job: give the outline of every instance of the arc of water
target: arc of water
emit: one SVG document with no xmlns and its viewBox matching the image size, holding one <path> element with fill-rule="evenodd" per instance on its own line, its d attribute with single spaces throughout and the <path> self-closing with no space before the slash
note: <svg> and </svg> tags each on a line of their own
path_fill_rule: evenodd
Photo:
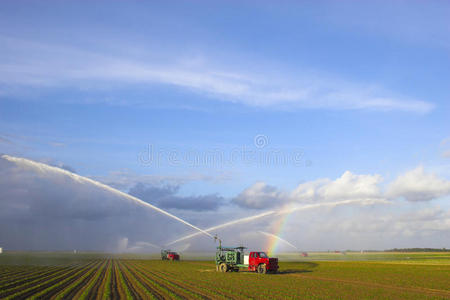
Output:
<svg viewBox="0 0 450 300">
<path fill-rule="evenodd" d="M 235 220 L 222 224 L 218 225 L 205 229 L 205 231 L 209 232 L 220 229 L 237 224 L 249 222 L 257 219 L 271 215 L 280 215 L 292 213 L 292 212 L 306 210 L 321 207 L 335 207 L 340 205 L 355 204 L 367 205 L 380 204 L 380 203 L 387 204 L 391 202 L 383 199 L 351 199 L 353 200 L 348 200 L 332 202 L 325 202 L 292 207 L 282 209 L 277 211 L 273 210 L 269 211 L 253 216 L 243 218 Z M 181 241 L 189 239 L 199 235 L 201 233 L 195 233 L 184 236 L 165 245 L 171 245 Z"/>
<path fill-rule="evenodd" d="M 297 247 L 288 241 L 274 234 L 262 231 L 259 231 L 259 233 L 260 233 L 267 236 L 272 237 L 279 240 L 280 241 L 284 243 L 297 250 L 300 250 Z"/>
<path fill-rule="evenodd" d="M 43 173 L 48 172 L 53 172 L 65 175 L 80 183 L 87 183 L 92 184 L 104 190 L 108 191 L 112 193 L 126 198 L 142 206 L 150 208 L 156 211 L 188 226 L 196 230 L 201 234 L 204 234 L 212 238 L 214 237 L 208 232 L 178 217 L 168 212 L 142 200 L 133 196 L 91 179 L 62 169 L 37 162 L 28 159 L 15 157 L 7 155 L 2 155 L 1 158 L 5 159 L 18 165 L 31 167 L 36 169 Z"/>
<path fill-rule="evenodd" d="M 222 224 L 205 229 L 205 231 L 210 232 L 216 230 L 233 225 L 241 223 L 249 222 L 269 215 L 274 214 L 277 212 L 275 211 L 268 211 L 257 215 L 235 220 Z M 192 238 L 199 235 L 197 234 L 199 233 L 195 233 L 188 235 L 171 242 L 165 245 L 171 245 L 184 240 Z"/>
</svg>

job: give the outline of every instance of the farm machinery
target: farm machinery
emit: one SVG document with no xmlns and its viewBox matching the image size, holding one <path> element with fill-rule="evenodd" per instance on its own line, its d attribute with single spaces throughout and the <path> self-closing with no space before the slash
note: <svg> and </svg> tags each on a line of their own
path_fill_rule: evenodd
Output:
<svg viewBox="0 0 450 300">
<path fill-rule="evenodd" d="M 180 259 L 180 258 L 179 254 L 168 249 L 164 250 L 161 250 L 161 259 L 164 260 L 179 261 Z"/>
<path fill-rule="evenodd" d="M 219 247 L 217 247 L 216 255 L 215 259 L 216 265 L 216 271 L 221 272 L 238 272 L 240 268 L 245 268 L 251 271 L 255 271 L 261 274 L 272 273 L 276 273 L 279 267 L 278 264 L 278 258 L 269 258 L 265 252 L 250 252 L 249 255 L 245 255 L 244 252 L 245 247 L 242 246 L 238 247 L 222 247 L 220 240 L 219 241 Z"/>
</svg>

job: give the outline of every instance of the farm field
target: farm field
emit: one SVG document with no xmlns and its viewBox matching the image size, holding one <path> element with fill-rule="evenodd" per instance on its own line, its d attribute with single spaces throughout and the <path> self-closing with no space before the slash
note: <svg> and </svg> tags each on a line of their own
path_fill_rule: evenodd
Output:
<svg viewBox="0 0 450 300">
<path fill-rule="evenodd" d="M 245 271 L 237 273 L 217 273 L 213 261 L 186 261 L 174 262 L 144 259 L 140 255 L 123 255 L 107 256 L 100 254 L 41 254 L 12 253 L 0 255 L 0 299 L 40 298 L 51 299 L 220 299 L 258 299 L 269 298 L 282 299 L 291 298 L 326 299 L 450 299 L 450 253 L 401 253 L 379 253 L 360 255 L 358 260 L 357 254 L 350 255 L 349 260 L 343 260 L 343 256 L 322 253 L 312 255 L 301 261 L 280 261 L 280 273 L 272 275 L 261 275 Z"/>
</svg>

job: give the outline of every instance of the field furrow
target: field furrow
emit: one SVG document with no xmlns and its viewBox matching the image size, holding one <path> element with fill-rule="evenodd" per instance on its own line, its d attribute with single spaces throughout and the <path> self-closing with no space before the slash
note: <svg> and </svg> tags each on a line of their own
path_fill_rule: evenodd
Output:
<svg viewBox="0 0 450 300">
<path fill-rule="evenodd" d="M 15 287 L 20 286 L 25 283 L 33 283 L 34 281 L 42 279 L 47 277 L 56 275 L 59 272 L 63 271 L 63 269 L 59 267 L 54 267 L 56 268 L 48 268 L 50 269 L 46 271 L 38 270 L 40 271 L 35 271 L 19 277 L 20 278 L 15 278 L 8 282 L 2 285 L 0 285 L 0 290 L 6 290 L 11 289 Z"/>
<path fill-rule="evenodd" d="M 83 291 L 79 297 L 81 299 L 96 299 L 98 292 L 99 294 L 99 289 L 103 281 L 104 281 L 105 275 L 107 271 L 110 264 L 110 260 L 105 260 L 104 264 L 103 265 L 98 271 L 91 281 Z"/>
<path fill-rule="evenodd" d="M 144 270 L 148 271 L 154 278 L 160 278 L 164 280 L 171 288 L 176 289 L 187 298 L 208 299 L 214 298 L 218 298 L 217 294 L 210 290 L 204 289 L 199 288 L 194 285 L 189 284 L 184 280 L 177 280 L 176 277 L 170 276 L 160 271 L 161 270 L 152 269 L 152 271 L 146 270 L 145 266 L 133 263 L 131 264 L 136 267 L 140 267 Z"/>
<path fill-rule="evenodd" d="M 103 257 L 93 255 L 89 258 L 72 255 L 65 265 L 58 256 L 57 264 L 47 266 L 47 262 L 34 266 L 0 266 L 4 274 L 12 274 L 0 281 L 0 299 L 7 299 L 140 299 L 307 299 L 450 299 L 450 288 L 448 284 L 450 276 L 450 255 L 448 264 L 439 256 L 440 263 L 417 264 L 353 261 L 325 261 L 281 262 L 279 274 L 262 275 L 247 271 L 222 273 L 215 271 L 213 263 L 202 261 L 165 262 L 158 260 L 146 260 L 135 258 L 130 254 L 126 260 L 119 255 Z"/>
<path fill-rule="evenodd" d="M 34 294 L 32 298 L 43 299 L 49 299 L 55 297 L 79 278 L 84 276 L 86 273 L 90 272 L 92 264 L 88 265 L 90 266 L 81 267 L 79 271 L 72 275 L 61 279 L 61 280 L 49 287 Z M 95 265 L 99 264 L 98 263 L 98 262 L 94 264 Z"/>
<path fill-rule="evenodd" d="M 20 285 L 12 287 L 8 289 L 5 289 L 0 292 L 0 298 L 2 298 L 18 293 L 23 292 L 24 290 L 36 288 L 34 287 L 44 284 L 56 276 L 56 277 L 61 276 L 63 276 L 69 272 L 74 269 L 64 268 L 62 268 L 60 271 L 48 276 L 40 277 L 32 281 L 26 281 Z"/>
<path fill-rule="evenodd" d="M 109 293 L 110 299 L 120 299 L 121 293 L 120 295 L 119 288 L 119 284 L 120 284 L 117 273 L 116 263 L 113 261 L 112 260 L 111 273 L 111 278 L 109 290 L 111 292 Z"/>
<path fill-rule="evenodd" d="M 193 277 L 194 276 L 183 276 L 182 284 L 187 285 L 199 289 L 199 288 L 212 294 L 212 298 L 237 299 L 235 298 L 244 299 L 250 298 L 246 296 L 241 292 L 239 293 L 239 297 L 232 293 L 229 288 L 218 285 L 218 283 L 206 279 Z M 177 274 L 174 272 L 155 270 L 157 276 L 164 278 L 171 278 L 171 280 L 175 280 L 172 278 L 178 278 Z"/>
<path fill-rule="evenodd" d="M 101 268 L 105 263 L 106 262 L 102 261 L 97 264 L 97 265 L 90 267 L 90 270 L 82 276 L 76 279 L 73 283 L 63 290 L 57 295 L 56 299 L 77 299 L 80 297 L 76 297 L 76 295 L 83 291 L 85 287 L 92 278 L 98 273 Z"/>
<path fill-rule="evenodd" d="M 120 261 L 118 261 L 118 266 L 122 277 L 130 296 L 134 299 L 141 299 L 145 297 L 145 292 L 140 290 L 139 286 L 136 284 L 135 279 L 133 276 L 131 276 L 129 272 L 125 269 Z"/>
<path fill-rule="evenodd" d="M 29 268 L 31 269 L 26 269 L 20 272 L 15 272 L 9 273 L 9 275 L 4 277 L 1 279 L 0 280 L 0 285 L 5 285 L 3 284 L 14 282 L 12 281 L 18 280 L 22 278 L 28 278 L 26 277 L 31 276 L 34 274 L 39 274 L 40 272 L 47 271 L 47 268 Z"/>
<path fill-rule="evenodd" d="M 118 281 L 118 289 L 120 294 L 121 299 L 135 299 L 136 296 L 132 294 L 132 292 L 130 288 L 129 290 L 129 285 L 126 281 L 123 272 L 121 272 L 118 261 L 115 262 L 115 263 Z"/>
<path fill-rule="evenodd" d="M 22 276 L 36 272 L 36 270 L 40 270 L 39 269 L 38 267 L 32 268 L 31 267 L 29 268 L 20 269 L 17 267 L 14 269 L 8 269 L 3 271 L 5 272 L 0 273 L 0 284 L 3 280 L 13 278 L 18 276 Z"/>
<path fill-rule="evenodd" d="M 127 265 L 126 266 L 128 271 L 146 290 L 151 296 L 152 298 L 157 299 L 165 299 L 165 298 L 161 292 L 156 286 L 156 285 L 149 284 L 149 282 L 144 279 L 141 275 Z"/>
<path fill-rule="evenodd" d="M 223 289 L 219 289 L 213 285 L 209 283 L 202 282 L 201 280 L 197 280 L 193 281 L 185 276 L 183 276 L 183 279 L 177 277 L 172 274 L 158 270 L 154 270 L 155 274 L 163 279 L 171 281 L 173 284 L 177 284 L 181 287 L 183 287 L 191 291 L 196 293 L 204 299 L 232 299 L 236 296 L 228 291 Z"/>
<path fill-rule="evenodd" d="M 135 273 L 142 278 L 145 282 L 154 287 L 162 294 L 164 298 L 177 299 L 184 299 L 185 297 L 181 294 L 178 293 L 172 289 L 167 285 L 167 282 L 165 282 L 156 278 L 152 275 L 148 274 L 147 270 L 140 268 L 135 268 L 132 270 L 137 272 Z"/>
<path fill-rule="evenodd" d="M 105 274 L 104 280 L 101 282 L 96 295 L 95 299 L 99 300 L 102 299 L 111 299 L 111 291 L 110 287 L 112 278 L 112 260 L 110 260 Z"/>
<path fill-rule="evenodd" d="M 85 266 L 81 266 L 76 268 L 68 268 L 61 274 L 57 274 L 59 275 L 55 277 L 47 278 L 42 282 L 29 284 L 27 289 L 25 286 L 21 286 L 16 289 L 14 293 L 8 292 L 8 298 L 15 299 L 23 299 L 34 295 L 43 291 L 47 289 L 52 288 L 68 278 L 70 278 L 84 270 L 83 268 L 87 266 L 91 265 L 95 262 L 89 262 Z M 0 295 L 1 298 L 5 297 L 5 295 Z"/>
</svg>

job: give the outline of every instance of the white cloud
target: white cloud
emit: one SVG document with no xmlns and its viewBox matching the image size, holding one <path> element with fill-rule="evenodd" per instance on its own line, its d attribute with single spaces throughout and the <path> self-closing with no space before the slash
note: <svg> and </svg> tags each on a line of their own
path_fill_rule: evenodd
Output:
<svg viewBox="0 0 450 300">
<path fill-rule="evenodd" d="M 300 184 L 292 191 L 281 191 L 277 187 L 271 186 L 263 182 L 258 182 L 246 189 L 235 198 L 233 199 L 233 203 L 243 207 L 256 209 L 287 205 L 285 204 L 324 202 L 348 200 L 377 200 L 401 198 L 411 201 L 427 201 L 443 197 L 450 195 L 450 181 L 440 178 L 435 174 L 425 172 L 422 166 L 399 176 L 384 189 L 381 185 L 383 181 L 383 176 L 376 174 L 354 174 L 349 171 L 344 172 L 339 178 L 332 180 L 328 178 L 324 178 L 305 182 Z"/>
<path fill-rule="evenodd" d="M 381 198 L 382 197 L 379 186 L 382 180 L 381 175 L 358 175 L 354 174 L 349 171 L 345 171 L 342 176 L 333 181 L 329 179 L 321 179 L 300 184 L 291 194 L 291 198 L 295 201 L 324 201 L 337 200 Z"/>
<path fill-rule="evenodd" d="M 438 207 L 418 208 L 414 205 L 414 210 L 402 213 L 400 208 L 411 207 L 410 203 L 404 203 L 396 209 L 383 207 L 379 209 L 361 210 L 355 215 L 350 218 L 345 214 L 340 215 L 334 212 L 333 215 L 325 214 L 314 216 L 305 220 L 295 219 L 290 226 L 304 228 L 302 235 L 311 239 L 310 243 L 331 247 L 343 247 L 340 249 L 383 249 L 409 247 L 434 247 L 438 248 L 447 247 L 450 237 L 447 233 L 450 229 L 450 213 Z M 307 221 L 311 226 L 304 226 Z"/>
<path fill-rule="evenodd" d="M 401 175 L 389 185 L 386 194 L 389 198 L 403 198 L 409 201 L 426 201 L 445 196 L 450 195 L 450 181 L 440 178 L 435 173 L 425 173 L 424 168 L 420 166 L 415 169 L 405 173 L 406 174 Z"/>
<path fill-rule="evenodd" d="M 274 206 L 278 206 L 286 202 L 287 198 L 287 195 L 279 191 L 276 187 L 268 185 L 263 182 L 257 182 L 243 191 L 236 197 L 231 201 L 234 203 L 242 207 L 260 209 Z"/>
<path fill-rule="evenodd" d="M 382 180 L 381 175 L 356 175 L 347 170 L 343 175 L 335 180 L 325 178 L 306 182 L 299 184 L 292 192 L 285 192 L 278 189 L 263 182 L 258 182 L 246 189 L 232 200 L 237 205 L 248 208 L 264 208 L 276 206 L 281 206 L 286 204 L 320 202 L 346 200 L 380 200 L 384 198 L 379 186 Z"/>
<path fill-rule="evenodd" d="M 287 72 L 275 73 L 262 67 L 251 72 L 224 64 L 220 65 L 207 59 L 196 60 L 182 59 L 178 57 L 170 57 L 164 60 L 172 63 L 159 63 L 163 60 L 135 58 L 121 55 L 102 55 L 96 52 L 83 51 L 73 48 L 0 36 L 0 43 L 4 46 L 0 57 L 0 83 L 9 89 L 13 86 L 32 86 L 37 88 L 72 87 L 78 89 L 93 89 L 112 84 L 117 88 L 123 88 L 131 84 L 140 85 L 164 84 L 189 90 L 213 99 L 260 107 L 297 108 L 394 110 L 425 113 L 430 111 L 435 107 L 432 103 L 403 96 L 395 96 L 394 93 L 362 84 L 347 82 L 327 76 L 318 76 L 306 71 L 291 73 Z M 232 66 L 239 66 L 239 62 L 234 62 Z M 17 88 L 11 90 L 17 93 Z"/>
</svg>

